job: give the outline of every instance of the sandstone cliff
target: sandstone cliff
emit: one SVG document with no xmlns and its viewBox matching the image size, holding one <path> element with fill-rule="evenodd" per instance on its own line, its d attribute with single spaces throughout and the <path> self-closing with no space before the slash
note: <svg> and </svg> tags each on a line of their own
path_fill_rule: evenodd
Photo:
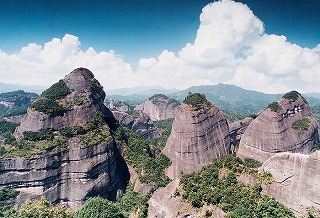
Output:
<svg viewBox="0 0 320 218">
<path fill-rule="evenodd" d="M 319 141 L 318 136 L 317 123 L 306 101 L 299 93 L 293 91 L 286 94 L 286 95 L 277 102 L 271 104 L 249 125 L 241 139 L 238 153 L 239 157 L 244 158 L 246 157 L 255 159 L 261 162 L 264 162 L 277 153 L 286 151 L 307 154 L 310 152 L 314 144 Z"/>
<path fill-rule="evenodd" d="M 161 136 L 161 130 L 155 127 L 149 117 L 141 112 L 140 112 L 135 116 L 133 116 L 123 112 L 113 111 L 114 116 L 119 123 L 123 126 L 134 131 L 135 132 L 140 136 L 144 138 L 149 139 L 155 138 Z"/>
<path fill-rule="evenodd" d="M 236 145 L 239 143 L 242 136 L 245 132 L 245 131 L 249 125 L 253 120 L 253 118 L 249 117 L 247 117 L 241 120 L 237 121 L 236 121 L 230 124 L 229 127 L 229 131 L 231 142 L 232 145 Z"/>
<path fill-rule="evenodd" d="M 148 115 L 152 121 L 165 120 L 165 119 L 174 118 L 177 108 L 180 104 L 177 100 L 169 98 L 167 96 L 160 94 L 158 94 L 151 97 L 146 101 L 142 104 L 136 106 L 135 110 L 140 111 L 144 112 L 143 113 Z"/>
<path fill-rule="evenodd" d="M 180 172 L 191 173 L 199 170 L 204 166 L 210 163 L 214 159 L 226 154 L 230 153 L 230 146 L 229 129 L 227 121 L 219 108 L 213 105 L 205 99 L 207 105 L 201 104 L 194 106 L 186 103 L 180 106 L 173 122 L 171 133 L 164 149 L 163 148 L 163 153 L 169 157 L 173 164 L 169 168 L 167 174 L 171 179 L 179 178 Z"/>
<path fill-rule="evenodd" d="M 261 168 L 265 171 L 271 173 L 275 179 L 277 183 L 264 187 L 263 190 L 295 211 L 296 213 L 305 214 L 306 207 L 313 206 L 320 210 L 320 151 L 316 151 L 310 155 L 289 153 L 288 152 L 275 155 L 264 163 Z"/>
<path fill-rule="evenodd" d="M 52 129 L 54 130 L 69 126 L 82 125 L 88 120 L 93 118 L 97 110 L 101 111 L 109 116 L 112 116 L 111 112 L 102 104 L 105 97 L 105 94 L 102 87 L 91 72 L 83 68 L 79 68 L 73 71 L 62 80 L 52 86 L 41 95 L 28 109 L 27 113 L 23 118 L 19 127 L 15 133 L 15 137 L 21 137 L 21 134 L 25 131 L 38 131 L 42 129 Z"/>
<path fill-rule="evenodd" d="M 113 133 L 117 129 L 117 124 L 112 114 L 103 104 L 105 94 L 102 87 L 89 70 L 80 68 L 73 71 L 62 80 L 55 84 L 47 90 L 29 107 L 28 112 L 22 120 L 20 126 L 16 129 L 15 134 L 19 141 L 7 146 L 14 149 L 23 149 L 24 145 L 30 146 L 25 150 L 20 151 L 21 156 L 17 157 L 9 152 L 0 161 L 0 187 L 13 187 L 21 192 L 17 199 L 20 204 L 27 199 L 36 199 L 43 195 L 52 203 L 61 203 L 67 205 L 73 209 L 78 209 L 88 197 L 98 195 L 112 199 L 116 198 L 117 193 L 122 192 L 125 188 L 129 175 L 128 169 L 120 153 L 121 147 L 117 147 L 116 139 Z M 38 139 L 34 141 L 29 137 L 26 142 L 26 132 L 30 135 L 37 134 L 44 130 L 52 134 L 53 139 Z M 31 156 L 22 152 L 29 152 Z M 21 148 L 15 147 L 19 145 Z"/>
</svg>

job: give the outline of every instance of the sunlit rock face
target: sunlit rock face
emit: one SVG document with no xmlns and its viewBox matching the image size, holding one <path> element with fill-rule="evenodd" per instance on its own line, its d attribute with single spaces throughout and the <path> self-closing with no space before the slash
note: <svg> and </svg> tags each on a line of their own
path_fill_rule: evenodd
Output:
<svg viewBox="0 0 320 218">
<path fill-rule="evenodd" d="M 141 104 L 136 106 L 135 110 L 140 111 L 149 116 L 152 121 L 165 120 L 165 119 L 174 118 L 177 111 L 177 109 L 180 104 L 177 100 L 169 98 L 166 96 L 161 94 L 157 94 L 149 98 L 148 100 Z"/>
<path fill-rule="evenodd" d="M 212 162 L 212 160 L 230 152 L 230 144 L 229 129 L 227 121 L 222 112 L 219 108 L 211 104 L 209 107 L 201 107 L 195 108 L 187 104 L 182 104 L 177 112 L 172 126 L 172 130 L 166 145 L 162 152 L 169 157 L 172 162 L 172 164 L 167 171 L 168 176 L 173 179 L 180 178 L 180 172 L 191 173 L 199 170 L 204 166 Z"/>
<path fill-rule="evenodd" d="M 277 102 L 272 103 L 269 107 L 262 111 L 262 113 L 255 119 L 249 125 L 241 139 L 238 154 L 239 157 L 244 158 L 252 158 L 262 162 L 264 162 L 274 155 L 280 152 L 294 152 L 306 154 L 309 154 L 315 143 L 319 142 L 318 131 L 318 124 L 311 111 L 309 106 L 303 97 L 298 93 L 294 91 L 288 93 Z"/>
</svg>

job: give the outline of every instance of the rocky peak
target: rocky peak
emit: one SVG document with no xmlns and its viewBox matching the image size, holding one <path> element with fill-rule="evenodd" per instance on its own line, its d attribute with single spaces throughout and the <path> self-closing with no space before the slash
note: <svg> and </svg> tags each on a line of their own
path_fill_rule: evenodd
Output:
<svg viewBox="0 0 320 218">
<path fill-rule="evenodd" d="M 223 114 L 218 108 L 206 100 L 204 95 L 197 94 L 192 96 L 182 105 L 179 108 L 174 119 L 170 136 L 164 149 L 163 148 L 163 153 L 169 157 L 172 163 L 168 170 L 168 176 L 173 179 L 179 178 L 180 172 L 191 173 L 199 170 L 204 166 L 210 163 L 212 160 L 230 152 L 230 143 L 228 123 Z M 198 100 L 200 96 L 200 102 L 191 100 Z"/>
<path fill-rule="evenodd" d="M 23 118 L 20 125 L 15 132 L 15 137 L 20 138 L 24 131 L 39 131 L 45 129 L 57 130 L 61 128 L 84 124 L 94 116 L 99 109 L 105 116 L 112 116 L 110 111 L 102 104 L 105 97 L 105 94 L 101 85 L 94 77 L 93 73 L 87 69 L 83 68 L 79 68 L 74 70 L 63 79 L 59 81 L 43 92 L 39 98 L 34 102 L 31 105 L 28 109 L 27 113 Z"/>
<path fill-rule="evenodd" d="M 180 104 L 180 102 L 174 99 L 168 97 L 162 94 L 156 94 L 150 98 L 142 104 L 136 106 L 135 110 L 140 111 L 143 113 L 148 115 L 152 121 L 164 120 L 167 119 L 174 118 L 177 108 Z"/>
<path fill-rule="evenodd" d="M 260 115 L 249 125 L 240 142 L 239 152 L 238 153 L 240 157 L 250 157 L 263 162 L 279 152 L 283 152 L 288 151 L 309 154 L 314 144 L 319 141 L 317 127 L 317 123 L 306 100 L 297 91 L 291 91 L 284 95 L 279 101 L 271 103 L 266 109 L 262 111 Z"/>
</svg>

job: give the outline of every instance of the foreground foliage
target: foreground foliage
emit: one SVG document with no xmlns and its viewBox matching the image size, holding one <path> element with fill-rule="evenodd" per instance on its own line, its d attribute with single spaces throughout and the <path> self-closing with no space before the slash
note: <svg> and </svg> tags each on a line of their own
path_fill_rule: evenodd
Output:
<svg viewBox="0 0 320 218">
<path fill-rule="evenodd" d="M 205 167 L 200 171 L 189 175 L 185 174 L 182 174 L 181 183 L 185 192 L 181 195 L 191 203 L 193 207 L 201 207 L 205 204 L 213 204 L 217 205 L 225 211 L 229 217 L 235 218 L 244 217 L 294 217 L 294 214 L 286 207 L 274 199 L 267 196 L 261 195 L 261 185 L 257 183 L 253 186 L 249 187 L 237 181 L 236 176 L 237 174 L 246 172 L 255 176 L 257 175 L 251 166 L 257 166 L 257 163 L 248 160 L 246 164 L 236 157 L 232 155 L 227 155 L 213 161 L 213 163 Z M 266 174 L 266 177 L 260 177 L 260 183 L 269 182 L 269 181 L 263 179 L 271 176 Z M 226 175 L 221 175 L 221 170 L 225 172 Z"/>
</svg>

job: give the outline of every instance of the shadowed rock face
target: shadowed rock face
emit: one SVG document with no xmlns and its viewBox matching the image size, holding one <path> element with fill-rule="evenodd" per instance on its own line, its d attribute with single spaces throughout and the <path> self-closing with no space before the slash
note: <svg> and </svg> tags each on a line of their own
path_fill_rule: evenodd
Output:
<svg viewBox="0 0 320 218">
<path fill-rule="evenodd" d="M 167 174 L 171 179 L 179 178 L 180 172 L 191 173 L 199 170 L 204 166 L 210 163 L 212 160 L 230 152 L 230 143 L 228 123 L 223 114 L 218 107 L 212 105 L 208 108 L 201 107 L 196 109 L 192 108 L 190 105 L 182 104 L 176 114 L 174 122 L 173 120 L 172 130 L 166 145 L 162 152 L 169 157 L 173 164 L 168 169 Z"/>
<path fill-rule="evenodd" d="M 275 179 L 277 183 L 264 187 L 263 190 L 283 203 L 300 215 L 306 213 L 305 211 L 306 207 L 313 206 L 320 210 L 320 151 L 317 151 L 309 155 L 289 153 L 288 152 L 275 155 L 263 164 L 261 168 L 265 171 L 271 173 Z"/>
<path fill-rule="evenodd" d="M 290 152 L 296 152 L 306 154 L 310 153 L 313 146 L 319 140 L 318 136 L 317 123 L 308 105 L 299 93 L 296 100 L 283 98 L 278 101 L 278 105 L 280 106 L 277 111 L 272 111 L 270 107 L 266 109 L 249 125 L 241 139 L 238 154 L 239 157 L 244 158 L 246 157 L 255 159 L 261 162 L 264 162 L 277 153 L 289 151 Z M 292 125 L 306 117 L 309 123 L 306 130 L 300 130 L 292 128 Z"/>
<path fill-rule="evenodd" d="M 146 101 L 142 104 L 136 106 L 135 110 L 140 111 L 149 116 L 152 121 L 165 120 L 165 119 L 174 118 L 177 108 L 180 104 L 178 101 L 167 97 L 167 96 L 160 94 L 151 97 Z"/>
<path fill-rule="evenodd" d="M 96 136 L 88 135 L 88 139 L 83 137 L 86 135 L 74 135 L 66 139 L 66 145 L 64 149 L 46 149 L 43 154 L 35 157 L 27 158 L 19 157 L 0 159 L 0 187 L 13 187 L 21 192 L 17 199 L 19 204 L 23 203 L 26 199 L 39 199 L 42 194 L 52 203 L 62 203 L 74 209 L 78 209 L 88 197 L 99 195 L 111 199 L 115 199 L 118 191 L 124 191 L 129 177 L 128 169 L 121 155 L 110 129 L 114 129 L 117 124 L 111 112 L 103 104 L 103 100 L 105 95 L 101 86 L 90 71 L 84 68 L 80 68 L 73 71 L 68 75 L 63 80 L 70 90 L 69 94 L 57 100 L 62 106 L 64 110 L 58 114 L 46 114 L 37 110 L 31 106 L 22 121 L 20 126 L 16 129 L 15 136 L 21 137 L 24 131 L 38 131 L 44 129 L 52 129 L 56 131 L 63 127 L 71 127 L 77 125 L 83 125 L 94 117 L 100 111 L 104 117 L 105 122 L 102 127 L 97 126 L 93 131 L 103 127 L 103 139 L 86 142 Z M 55 137 L 61 137 L 55 133 Z"/>
</svg>

